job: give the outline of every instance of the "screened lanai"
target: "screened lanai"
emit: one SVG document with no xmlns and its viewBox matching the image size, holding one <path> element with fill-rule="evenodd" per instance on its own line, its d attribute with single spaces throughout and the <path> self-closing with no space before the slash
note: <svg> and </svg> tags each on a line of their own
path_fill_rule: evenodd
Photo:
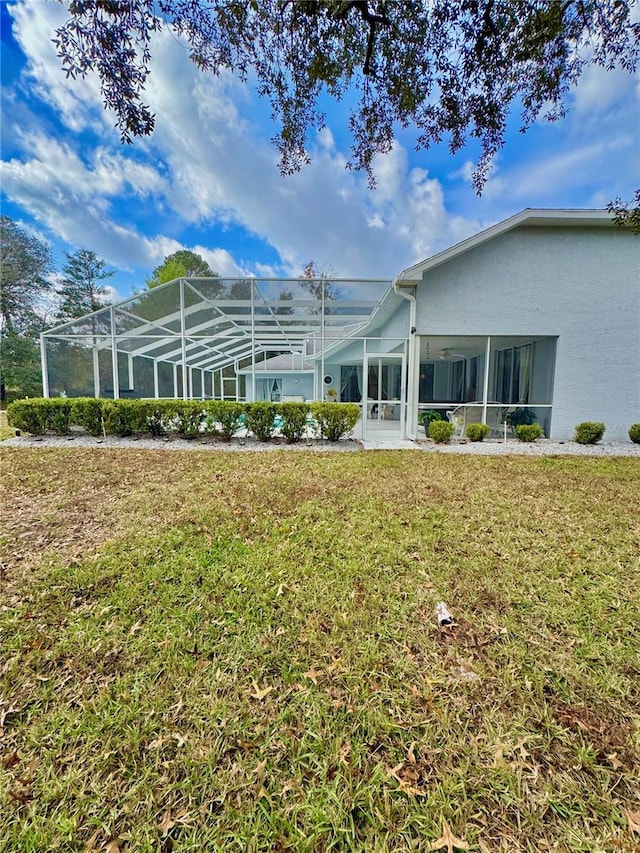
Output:
<svg viewBox="0 0 640 853">
<path fill-rule="evenodd" d="M 338 280 L 234 279 L 216 278 L 182 278 L 135 295 L 116 304 L 50 330 L 42 335 L 43 394 L 47 395 L 113 397 L 253 400 L 263 398 L 268 386 L 260 381 L 278 364 L 283 371 L 305 378 L 303 399 L 324 400 L 326 392 L 325 357 L 332 347 L 358 338 L 358 333 L 371 324 L 391 283 L 385 280 Z"/>
</svg>

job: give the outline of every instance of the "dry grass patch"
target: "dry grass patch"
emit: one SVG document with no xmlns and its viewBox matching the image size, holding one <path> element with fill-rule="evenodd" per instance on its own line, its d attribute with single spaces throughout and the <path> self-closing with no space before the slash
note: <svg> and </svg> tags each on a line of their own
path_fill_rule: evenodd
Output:
<svg viewBox="0 0 640 853">
<path fill-rule="evenodd" d="M 14 585 L 0 612 L 2 642 L 0 726 L 0 809 L 7 818 L 0 850 L 221 851 L 426 850 L 454 835 L 472 851 L 633 851 L 637 843 L 640 679 L 637 642 L 640 465 L 637 460 L 467 458 L 396 452 L 357 454 L 247 454 L 45 450 L 3 452 L 6 517 L 23 539 L 7 538 L 4 558 Z M 441 598 L 454 610 L 455 626 L 438 629 L 432 611 Z"/>
</svg>

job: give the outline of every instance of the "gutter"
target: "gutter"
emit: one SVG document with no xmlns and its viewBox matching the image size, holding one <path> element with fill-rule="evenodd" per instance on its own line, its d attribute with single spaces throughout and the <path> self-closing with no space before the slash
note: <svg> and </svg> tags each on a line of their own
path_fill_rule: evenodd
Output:
<svg viewBox="0 0 640 853">
<path fill-rule="evenodd" d="M 416 293 L 416 285 L 411 286 L 413 292 L 409 292 L 400 286 L 401 278 L 396 278 L 393 284 L 393 289 L 396 294 L 408 300 L 410 304 L 410 329 L 408 353 L 407 389 L 407 399 L 405 432 L 408 439 L 415 440 L 417 436 L 416 430 L 417 426 L 418 406 L 416 395 L 418 384 L 419 358 L 419 340 L 416 334 L 416 318 L 417 312 Z"/>
</svg>

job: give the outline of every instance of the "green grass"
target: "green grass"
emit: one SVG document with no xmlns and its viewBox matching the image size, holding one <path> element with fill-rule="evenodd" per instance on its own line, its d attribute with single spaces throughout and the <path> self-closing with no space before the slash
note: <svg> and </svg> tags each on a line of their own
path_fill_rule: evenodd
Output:
<svg viewBox="0 0 640 853">
<path fill-rule="evenodd" d="M 8 425 L 7 413 L 5 409 L 0 409 L 0 442 L 6 440 L 6 439 L 15 437 L 16 434 L 16 430 Z"/>
<path fill-rule="evenodd" d="M 640 728 L 639 592 L 640 466 L 638 459 L 473 458 L 394 452 L 347 454 L 4 449 L 1 455 L 4 497 L 0 613 L 0 851 L 428 851 L 447 826 L 474 851 L 636 851 Z M 442 598 L 454 613 L 456 626 L 438 629 L 433 608 Z"/>
</svg>

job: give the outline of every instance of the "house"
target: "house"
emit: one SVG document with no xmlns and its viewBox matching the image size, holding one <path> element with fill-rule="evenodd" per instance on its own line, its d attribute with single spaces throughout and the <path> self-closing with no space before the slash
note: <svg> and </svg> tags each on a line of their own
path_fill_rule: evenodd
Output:
<svg viewBox="0 0 640 853">
<path fill-rule="evenodd" d="M 412 326 L 416 331 L 409 383 L 416 394 L 419 406 L 480 402 L 487 422 L 504 405 L 532 410 L 548 437 L 570 439 L 577 423 L 588 420 L 605 422 L 609 439 L 626 439 L 630 424 L 640 420 L 640 237 L 613 224 L 611 215 L 603 211 L 526 210 L 401 273 L 394 285 L 414 299 Z M 408 400 L 409 411 L 415 413 L 415 400 Z"/>
<path fill-rule="evenodd" d="M 526 210 L 402 272 L 394 281 L 371 281 L 179 279 L 45 333 L 42 338 L 45 396 L 63 392 L 74 395 L 293 400 L 332 400 L 358 402 L 363 408 L 359 434 L 372 439 L 416 437 L 420 411 L 434 410 L 457 421 L 481 420 L 503 433 L 505 421 L 536 420 L 550 438 L 571 439 L 576 424 L 586 419 L 606 422 L 608 439 L 626 438 L 629 425 L 640 420 L 640 237 L 614 225 L 609 214 L 602 211 Z"/>
</svg>

